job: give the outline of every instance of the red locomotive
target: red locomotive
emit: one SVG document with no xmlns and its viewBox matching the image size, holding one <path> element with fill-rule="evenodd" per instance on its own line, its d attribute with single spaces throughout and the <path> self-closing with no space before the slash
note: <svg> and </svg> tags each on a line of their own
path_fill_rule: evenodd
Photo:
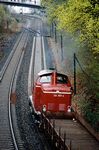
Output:
<svg viewBox="0 0 99 150">
<path fill-rule="evenodd" d="M 70 82 L 67 76 L 63 74 L 56 72 L 58 71 L 52 70 L 43 70 L 38 73 L 38 77 L 35 84 L 32 92 L 32 96 L 31 100 L 33 111 L 37 114 L 41 113 L 42 111 L 49 115 L 49 114 L 53 114 L 57 115 L 66 114 L 71 111 L 71 102 L 72 90 Z"/>
</svg>

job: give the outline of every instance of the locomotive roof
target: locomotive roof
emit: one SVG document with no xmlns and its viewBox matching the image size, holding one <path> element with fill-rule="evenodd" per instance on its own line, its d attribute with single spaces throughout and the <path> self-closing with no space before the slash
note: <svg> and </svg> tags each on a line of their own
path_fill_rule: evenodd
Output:
<svg viewBox="0 0 99 150">
<path fill-rule="evenodd" d="M 49 70 L 41 70 L 38 74 L 38 76 L 40 76 L 52 73 L 53 72 L 55 71 L 53 70 L 51 70 L 47 69 Z"/>
<path fill-rule="evenodd" d="M 48 74 L 52 74 L 54 72 L 58 72 L 55 70 L 45 69 L 47 70 L 41 70 L 38 74 L 38 76 L 42 76 Z M 60 73 L 58 74 L 65 75 L 61 73 Z"/>
</svg>

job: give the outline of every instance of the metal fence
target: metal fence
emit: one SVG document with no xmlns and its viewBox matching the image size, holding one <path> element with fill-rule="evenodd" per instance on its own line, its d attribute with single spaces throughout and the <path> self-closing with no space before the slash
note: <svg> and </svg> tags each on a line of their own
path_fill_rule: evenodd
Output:
<svg viewBox="0 0 99 150">
<path fill-rule="evenodd" d="M 48 119 L 48 117 L 47 119 L 43 113 L 42 115 L 42 121 L 41 128 L 44 132 L 49 142 L 50 140 L 51 144 L 55 150 L 71 150 L 71 142 L 70 140 L 70 145 L 68 145 L 70 146 L 66 145 L 66 133 L 64 133 L 64 137 L 62 140 L 61 133 L 61 128 L 59 128 L 59 132 L 58 133 L 55 129 L 55 121 L 54 119 L 52 124 Z"/>
</svg>

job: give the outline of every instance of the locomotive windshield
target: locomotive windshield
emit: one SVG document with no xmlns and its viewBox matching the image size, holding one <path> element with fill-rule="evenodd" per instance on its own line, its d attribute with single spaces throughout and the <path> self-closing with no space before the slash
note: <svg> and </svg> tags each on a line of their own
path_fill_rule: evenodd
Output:
<svg viewBox="0 0 99 150">
<path fill-rule="evenodd" d="M 68 77 L 64 75 L 58 74 L 57 75 L 57 83 L 62 84 L 66 84 L 68 81 Z"/>
<path fill-rule="evenodd" d="M 43 76 L 40 78 L 40 82 L 43 83 L 50 83 L 51 81 L 51 75 L 45 75 L 47 76 Z"/>
</svg>

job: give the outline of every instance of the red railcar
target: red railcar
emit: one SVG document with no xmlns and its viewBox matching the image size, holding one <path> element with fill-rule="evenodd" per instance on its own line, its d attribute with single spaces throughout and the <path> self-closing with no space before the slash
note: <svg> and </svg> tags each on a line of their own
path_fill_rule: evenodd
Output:
<svg viewBox="0 0 99 150">
<path fill-rule="evenodd" d="M 52 114 L 61 115 L 66 114 L 71 111 L 71 102 L 72 90 L 70 82 L 67 76 L 63 74 L 56 72 L 58 71 L 52 70 L 43 70 L 38 73 L 38 77 L 35 83 L 32 93 L 32 107 L 35 113 L 42 112 L 42 111 L 47 113 L 45 114 Z"/>
</svg>

